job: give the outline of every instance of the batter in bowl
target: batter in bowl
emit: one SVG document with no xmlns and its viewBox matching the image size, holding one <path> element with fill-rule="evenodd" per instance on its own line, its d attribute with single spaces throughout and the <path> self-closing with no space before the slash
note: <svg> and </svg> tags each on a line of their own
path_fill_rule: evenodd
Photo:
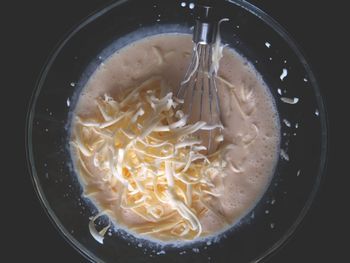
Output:
<svg viewBox="0 0 350 263">
<path fill-rule="evenodd" d="M 208 128 L 204 123 L 188 124 L 186 115 L 177 108 L 182 102 L 173 95 L 182 80 L 190 60 L 192 45 L 191 36 L 186 34 L 162 34 L 145 38 L 120 49 L 104 62 L 93 74 L 81 93 L 75 111 L 72 125 L 71 150 L 77 172 L 84 189 L 84 195 L 92 199 L 102 213 L 107 214 L 117 227 L 121 227 L 134 234 L 157 241 L 166 242 L 191 241 L 210 236 L 214 236 L 231 227 L 250 211 L 261 197 L 270 182 L 277 161 L 280 136 L 280 130 L 278 116 L 271 94 L 259 75 L 249 63 L 233 50 L 225 48 L 220 64 L 217 82 L 221 106 L 223 126 L 223 135 L 215 138 L 220 145 L 216 153 L 206 156 L 203 152 L 203 146 L 193 134 L 196 130 Z"/>
</svg>

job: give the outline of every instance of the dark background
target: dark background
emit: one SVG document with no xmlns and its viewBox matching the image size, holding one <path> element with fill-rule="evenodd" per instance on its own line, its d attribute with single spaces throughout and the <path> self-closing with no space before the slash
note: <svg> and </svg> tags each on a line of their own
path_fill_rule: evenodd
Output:
<svg viewBox="0 0 350 263">
<path fill-rule="evenodd" d="M 341 226 L 350 204 L 344 208 L 339 200 L 350 198 L 338 188 L 349 174 L 348 170 L 341 170 L 336 163 L 340 157 L 335 138 L 341 136 L 336 127 L 335 106 L 339 104 L 339 96 L 346 87 L 340 82 L 341 70 L 341 62 L 346 56 L 341 46 L 343 42 L 342 35 L 348 31 L 345 27 L 347 19 L 341 13 L 346 9 L 335 2 L 331 5 L 326 1 L 306 0 L 287 0 L 283 1 L 269 0 L 251 0 L 250 2 L 256 5 L 273 17 L 287 30 L 300 46 L 318 77 L 325 100 L 330 121 L 331 137 L 327 175 L 323 181 L 321 190 L 310 212 L 288 243 L 266 262 L 268 263 L 311 262 L 349 262 L 341 260 L 347 246 L 341 237 L 347 235 L 347 229 Z M 107 4 L 109 0 L 42 0 L 16 1 L 16 5 L 2 10 L 3 15 L 11 14 L 9 19 L 3 19 L 2 26 L 6 27 L 3 35 L 8 36 L 1 41 L 10 46 L 4 53 L 10 56 L 10 71 L 11 85 L 6 86 L 17 94 L 16 99 L 23 99 L 16 107 L 23 105 L 23 110 L 19 109 L 24 120 L 30 96 L 43 65 L 58 41 L 71 29 L 88 15 Z M 7 249 L 12 259 L 8 262 L 88 262 L 61 237 L 44 212 L 34 191 L 27 168 L 23 161 L 23 166 L 14 167 L 20 170 L 11 176 L 15 181 L 16 191 L 11 190 L 11 198 L 16 204 L 5 210 L 11 214 L 5 217 L 8 225 L 2 227 L 10 232 L 7 242 L 11 246 Z M 17 129 L 20 138 L 24 138 L 24 121 Z M 348 106 L 344 105 L 343 118 L 348 120 Z M 9 218 L 19 218 L 14 225 L 9 223 Z M 8 155 L 18 158 L 18 151 L 12 152 Z M 23 149 L 24 140 L 20 141 L 19 149 Z"/>
</svg>

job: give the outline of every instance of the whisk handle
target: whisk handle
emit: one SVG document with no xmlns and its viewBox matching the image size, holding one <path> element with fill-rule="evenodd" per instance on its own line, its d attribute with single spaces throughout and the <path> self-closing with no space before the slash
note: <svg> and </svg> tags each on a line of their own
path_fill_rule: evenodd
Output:
<svg viewBox="0 0 350 263">
<path fill-rule="evenodd" d="M 198 0 L 196 1 L 195 12 L 195 16 L 196 20 L 198 20 L 202 22 L 214 22 L 217 20 L 217 16 L 214 11 L 215 5 L 215 0 Z"/>
<path fill-rule="evenodd" d="M 211 44 L 215 42 L 216 37 L 217 25 L 219 17 L 216 11 L 216 5 L 218 1 L 221 2 L 224 0 L 197 0 L 194 13 L 195 17 L 195 25 L 194 29 L 193 40 L 195 43 L 206 44 Z"/>
</svg>

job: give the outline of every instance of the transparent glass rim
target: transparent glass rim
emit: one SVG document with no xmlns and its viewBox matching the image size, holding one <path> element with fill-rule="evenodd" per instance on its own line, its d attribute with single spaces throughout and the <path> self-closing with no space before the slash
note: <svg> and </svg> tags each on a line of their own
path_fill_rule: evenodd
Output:
<svg viewBox="0 0 350 263">
<path fill-rule="evenodd" d="M 317 177 L 313 188 L 304 206 L 299 215 L 292 225 L 278 241 L 262 254 L 252 261 L 252 263 L 260 262 L 277 251 L 277 249 L 287 242 L 305 217 L 315 199 L 326 171 L 329 142 L 329 138 L 328 134 L 329 128 L 327 118 L 326 109 L 317 80 L 301 49 L 285 29 L 275 20 L 259 8 L 252 4 L 244 0 L 226 0 L 229 2 L 243 8 L 263 21 L 282 37 L 297 56 L 307 73 L 316 97 L 318 107 L 321 126 L 321 154 Z M 43 193 L 39 180 L 35 166 L 32 144 L 32 127 L 34 116 L 34 111 L 37 99 L 42 89 L 44 81 L 49 71 L 57 56 L 67 43 L 76 33 L 99 17 L 129 0 L 119 0 L 102 8 L 94 13 L 90 15 L 77 25 L 59 41 L 43 67 L 31 97 L 27 113 L 25 133 L 25 143 L 27 164 L 36 193 L 43 208 L 53 224 L 58 230 L 67 242 L 89 261 L 94 262 L 103 263 L 104 261 L 90 251 L 71 235 L 56 216 Z"/>
</svg>

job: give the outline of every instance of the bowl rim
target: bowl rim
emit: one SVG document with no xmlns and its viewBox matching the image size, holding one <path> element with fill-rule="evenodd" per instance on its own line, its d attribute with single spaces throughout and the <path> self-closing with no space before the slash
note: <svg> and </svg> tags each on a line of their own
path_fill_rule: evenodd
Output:
<svg viewBox="0 0 350 263">
<path fill-rule="evenodd" d="M 270 256 L 287 243 L 290 238 L 303 220 L 310 209 L 320 189 L 320 187 L 327 170 L 327 163 L 329 148 L 329 129 L 327 113 L 324 101 L 321 95 L 321 91 L 319 85 L 312 68 L 305 57 L 304 53 L 300 47 L 287 31 L 274 19 L 258 7 L 244 0 L 225 0 L 228 2 L 244 9 L 264 22 L 283 38 L 296 55 L 307 73 L 316 98 L 321 126 L 321 149 L 320 160 L 318 168 L 318 174 L 315 181 L 314 186 L 297 218 L 278 241 L 277 241 L 268 249 L 252 261 L 252 263 L 260 262 Z M 85 258 L 92 262 L 105 262 L 79 242 L 63 225 L 59 220 L 51 208 L 43 193 L 36 170 L 35 165 L 32 146 L 32 126 L 34 118 L 34 110 L 36 102 L 48 73 L 52 65 L 60 52 L 71 38 L 84 27 L 109 11 L 130 0 L 119 0 L 113 3 L 108 3 L 83 19 L 64 35 L 56 45 L 43 66 L 35 85 L 31 96 L 27 112 L 25 127 L 25 149 L 27 165 L 35 191 L 42 207 L 53 225 L 68 243 Z"/>
</svg>

